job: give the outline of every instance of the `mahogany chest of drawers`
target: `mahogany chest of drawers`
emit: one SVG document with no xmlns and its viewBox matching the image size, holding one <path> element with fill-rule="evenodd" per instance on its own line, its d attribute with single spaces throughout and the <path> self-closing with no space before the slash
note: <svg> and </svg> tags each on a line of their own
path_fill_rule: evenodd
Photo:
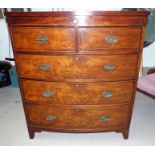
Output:
<svg viewBox="0 0 155 155">
<path fill-rule="evenodd" d="M 107 12 L 88 12 L 28 12 L 20 13 L 18 12 L 6 13 L 15 59 L 17 71 L 19 77 L 21 94 L 30 138 L 34 138 L 34 132 L 47 131 L 74 132 L 93 132 L 112 131 L 121 132 L 126 140 L 128 136 L 135 94 L 137 81 L 141 60 L 144 39 L 145 29 L 147 21 L 148 12 L 133 12 L 129 11 Z"/>
</svg>

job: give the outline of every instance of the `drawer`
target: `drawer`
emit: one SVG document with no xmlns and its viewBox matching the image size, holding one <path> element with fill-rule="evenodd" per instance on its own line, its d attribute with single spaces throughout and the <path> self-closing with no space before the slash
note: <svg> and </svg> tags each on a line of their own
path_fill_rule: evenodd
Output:
<svg viewBox="0 0 155 155">
<path fill-rule="evenodd" d="M 104 56 L 90 55 L 60 56 L 39 55 L 23 54 L 18 54 L 17 56 L 16 54 L 16 59 L 19 71 L 19 75 L 23 77 L 26 77 L 42 79 L 47 79 L 60 81 L 65 80 L 79 80 L 77 79 L 86 80 L 94 80 L 105 81 L 123 79 L 132 78 L 136 76 L 137 64 L 138 59 L 138 55 L 135 54 L 123 55 Z"/>
<path fill-rule="evenodd" d="M 120 125 L 126 126 L 128 122 L 129 106 L 123 106 L 110 108 L 106 108 L 102 106 L 56 106 L 50 107 L 34 105 L 27 105 L 29 104 L 25 105 L 29 123 L 35 125 L 40 125 L 46 127 L 50 127 L 54 129 L 81 129 L 79 130 L 86 129 L 97 129 L 101 128 L 103 129 L 107 127 L 122 126 Z"/>
<path fill-rule="evenodd" d="M 86 50 L 94 50 L 113 49 L 119 49 L 123 48 L 128 49 L 126 48 L 133 49 L 138 49 L 140 44 L 140 39 L 142 31 L 141 28 L 125 27 L 106 27 L 104 28 L 79 28 L 80 45 L 80 49 L 81 51 Z"/>
<path fill-rule="evenodd" d="M 131 102 L 133 88 L 135 84 L 136 83 L 132 81 L 124 82 L 115 82 L 95 83 L 79 83 L 49 82 L 41 81 L 25 80 L 21 80 L 21 84 L 23 89 L 24 94 L 23 95 L 25 101 L 32 102 L 38 102 L 44 105 L 47 103 L 50 104 L 59 104 L 63 105 L 68 104 L 75 104 L 86 105 L 93 104 L 116 105 L 118 104 Z"/>
<path fill-rule="evenodd" d="M 57 51 L 64 50 L 70 50 L 74 51 L 75 49 L 75 35 L 74 28 L 60 27 L 12 27 L 13 42 L 13 46 L 15 50 L 25 50 L 36 51 L 37 49 L 37 52 L 43 50 L 59 50 Z"/>
</svg>

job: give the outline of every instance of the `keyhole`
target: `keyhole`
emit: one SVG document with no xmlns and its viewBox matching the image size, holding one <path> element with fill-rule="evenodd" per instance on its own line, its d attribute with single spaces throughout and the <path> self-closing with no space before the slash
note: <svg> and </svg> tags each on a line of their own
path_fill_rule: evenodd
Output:
<svg viewBox="0 0 155 155">
<path fill-rule="evenodd" d="M 79 59 L 78 55 L 77 57 L 76 55 L 75 60 L 78 61 Z"/>
<path fill-rule="evenodd" d="M 80 87 L 78 86 L 80 85 L 76 84 L 76 88 Z"/>
<path fill-rule="evenodd" d="M 113 34 L 113 30 L 112 31 L 111 29 L 110 34 Z"/>
</svg>

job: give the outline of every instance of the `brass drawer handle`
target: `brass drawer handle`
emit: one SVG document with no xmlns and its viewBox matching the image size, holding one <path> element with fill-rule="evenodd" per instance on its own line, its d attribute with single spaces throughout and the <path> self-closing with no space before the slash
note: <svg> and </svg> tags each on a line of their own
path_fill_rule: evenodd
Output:
<svg viewBox="0 0 155 155">
<path fill-rule="evenodd" d="M 52 121 L 56 120 L 56 116 L 52 115 L 48 115 L 46 118 L 46 120 L 51 121 Z"/>
<path fill-rule="evenodd" d="M 104 70 L 108 71 L 112 71 L 115 70 L 115 65 L 109 64 L 108 64 L 104 66 Z"/>
<path fill-rule="evenodd" d="M 102 119 L 100 120 L 104 122 L 109 121 L 109 116 L 105 115 L 103 115 L 99 118 Z"/>
<path fill-rule="evenodd" d="M 43 91 L 42 94 L 44 97 L 50 97 L 54 96 L 54 93 L 51 91 Z"/>
<path fill-rule="evenodd" d="M 118 39 L 116 37 L 112 36 L 105 38 L 105 42 L 109 44 L 114 44 L 118 42 Z"/>
<path fill-rule="evenodd" d="M 40 67 L 40 69 L 44 71 L 48 71 L 50 69 L 50 65 L 46 64 L 41 64 Z"/>
<path fill-rule="evenodd" d="M 106 97 L 107 98 L 112 97 L 112 92 L 108 91 L 104 91 L 106 92 L 102 92 L 101 95 L 102 97 Z"/>
<path fill-rule="evenodd" d="M 47 43 L 48 42 L 48 38 L 46 37 L 40 37 L 36 39 L 37 42 L 42 43 Z"/>
</svg>

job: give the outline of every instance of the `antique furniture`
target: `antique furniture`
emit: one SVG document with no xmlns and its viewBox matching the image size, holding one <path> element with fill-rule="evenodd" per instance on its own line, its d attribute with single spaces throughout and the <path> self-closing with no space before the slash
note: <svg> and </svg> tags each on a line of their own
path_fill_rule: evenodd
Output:
<svg viewBox="0 0 155 155">
<path fill-rule="evenodd" d="M 76 132 L 96 132 L 111 131 L 122 132 L 125 139 L 128 138 L 129 129 L 135 95 L 137 80 L 143 47 L 145 30 L 147 21 L 148 12 L 140 11 L 125 11 L 99 12 L 95 11 L 71 12 L 64 12 L 10 12 L 6 13 L 9 30 L 12 42 L 16 65 L 20 83 L 20 87 L 27 124 L 30 138 L 34 138 L 34 132 L 45 131 Z"/>
</svg>

